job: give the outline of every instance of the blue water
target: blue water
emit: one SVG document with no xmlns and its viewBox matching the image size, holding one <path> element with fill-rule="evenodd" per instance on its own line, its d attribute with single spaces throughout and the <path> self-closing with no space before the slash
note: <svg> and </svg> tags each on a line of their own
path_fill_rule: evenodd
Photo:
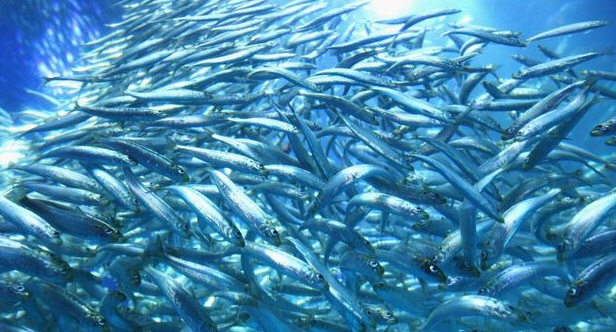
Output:
<svg viewBox="0 0 616 332">
<path fill-rule="evenodd" d="M 119 7 L 113 5 L 113 1 L 87 0 L 2 0 L 0 4 L 0 47 L 2 51 L 0 58 L 0 107 L 8 111 L 16 112 L 27 107 L 48 107 L 49 104 L 27 93 L 25 89 L 45 91 L 41 77 L 54 73 L 70 72 L 70 67 L 79 57 L 84 43 L 97 38 L 110 30 L 104 24 L 113 22 L 119 19 Z"/>
</svg>

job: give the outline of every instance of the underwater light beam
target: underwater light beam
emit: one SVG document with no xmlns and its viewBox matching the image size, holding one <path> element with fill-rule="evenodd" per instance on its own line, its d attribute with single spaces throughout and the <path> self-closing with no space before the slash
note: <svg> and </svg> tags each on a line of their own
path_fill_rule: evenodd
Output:
<svg viewBox="0 0 616 332">
<path fill-rule="evenodd" d="M 371 13 L 373 19 L 389 19 L 406 15 L 410 14 L 414 10 L 416 6 L 416 0 L 408 0 L 404 1 L 398 0 L 373 0 L 368 4 L 367 11 Z"/>
</svg>

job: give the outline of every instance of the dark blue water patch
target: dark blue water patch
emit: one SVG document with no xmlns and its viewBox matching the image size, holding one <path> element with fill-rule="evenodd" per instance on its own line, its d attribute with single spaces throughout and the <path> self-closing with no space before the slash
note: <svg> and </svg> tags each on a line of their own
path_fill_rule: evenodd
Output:
<svg viewBox="0 0 616 332">
<path fill-rule="evenodd" d="M 0 80 L 0 107 L 9 111 L 16 111 L 28 107 L 44 108 L 49 107 L 48 103 L 27 93 L 26 89 L 38 90 L 42 83 L 41 76 L 50 72 L 65 72 L 78 57 L 84 43 L 108 31 L 104 24 L 115 21 L 119 17 L 120 7 L 114 6 L 112 1 L 82 0 L 53 1 L 39 0 L 2 0 L 0 4 Z"/>
<path fill-rule="evenodd" d="M 117 285 L 114 279 L 111 277 L 107 275 L 106 275 L 101 278 L 101 286 L 106 288 L 112 291 L 117 289 Z"/>
</svg>

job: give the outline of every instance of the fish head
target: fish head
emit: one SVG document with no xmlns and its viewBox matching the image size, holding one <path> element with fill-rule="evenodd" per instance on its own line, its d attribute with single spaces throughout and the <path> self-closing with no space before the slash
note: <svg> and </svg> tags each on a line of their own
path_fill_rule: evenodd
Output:
<svg viewBox="0 0 616 332">
<path fill-rule="evenodd" d="M 481 257 L 481 261 L 480 265 L 482 270 L 487 270 L 492 264 L 491 265 L 492 256 L 489 250 L 485 248 L 481 251 L 480 259 Z"/>
<path fill-rule="evenodd" d="M 106 199 L 102 196 L 98 194 L 94 193 L 87 193 L 86 196 L 88 199 L 101 205 L 107 205 L 109 204 L 109 200 Z"/>
<path fill-rule="evenodd" d="M 61 237 L 61 233 L 57 230 L 55 229 L 51 229 L 50 233 L 51 235 L 50 242 L 55 245 L 62 245 L 63 241 Z"/>
<path fill-rule="evenodd" d="M 573 252 L 576 245 L 575 241 L 569 237 L 565 236 L 563 236 L 563 240 L 559 243 L 556 249 L 557 249 L 557 258 L 561 261 L 570 256 Z"/>
<path fill-rule="evenodd" d="M 257 166 L 259 174 L 263 176 L 267 176 L 269 175 L 269 171 L 263 164 L 259 163 L 258 162 Z"/>
<path fill-rule="evenodd" d="M 527 323 L 532 322 L 536 320 L 541 316 L 541 312 L 539 311 L 527 311 L 523 312 L 518 309 L 512 309 L 517 319 L 517 320 L 512 322 L 512 325 L 516 326 L 520 323 L 524 324 Z M 510 306 L 508 307 L 512 308 L 514 307 Z"/>
<path fill-rule="evenodd" d="M 477 293 L 478 295 L 491 296 L 493 292 L 492 288 L 490 284 L 490 282 L 479 289 Z"/>
<path fill-rule="evenodd" d="M 369 280 L 373 282 L 378 281 L 382 277 L 384 273 L 384 269 L 380 263 L 376 259 L 370 255 L 357 255 L 356 258 L 358 261 L 354 264 L 358 264 L 361 271 L 363 271 L 362 274 L 366 276 Z"/>
<path fill-rule="evenodd" d="M 359 252 L 366 254 L 370 254 L 374 253 L 374 249 L 370 242 L 362 236 L 360 235 L 361 238 L 357 240 L 358 244 L 356 250 Z"/>
<path fill-rule="evenodd" d="M 447 289 L 447 287 L 456 287 L 460 285 L 463 285 L 467 278 L 463 276 L 448 276 L 446 281 L 444 287 L 439 287 L 439 289 Z"/>
<path fill-rule="evenodd" d="M 441 247 L 439 247 L 438 251 L 432 256 L 431 260 L 436 263 L 443 262 L 445 259 L 445 255 L 446 255 L 443 251 Z M 416 223 L 415 223 L 414 225 L 413 223 L 413 228 L 418 224 Z M 417 228 L 419 228 L 418 226 Z"/>
<path fill-rule="evenodd" d="M 456 258 L 456 267 L 457 267 L 466 274 L 467 274 L 473 277 L 478 278 L 481 274 L 480 270 L 476 267 L 473 265 L 469 265 L 466 261 L 462 260 L 457 260 Z"/>
<path fill-rule="evenodd" d="M 429 191 L 425 191 L 424 193 L 427 198 L 435 204 L 441 205 L 447 203 L 447 199 L 443 197 L 437 193 Z"/>
<path fill-rule="evenodd" d="M 111 330 L 109 325 L 106 319 L 101 315 L 97 313 L 88 313 L 85 317 L 85 323 L 84 321 L 85 326 L 84 326 L 87 331 L 98 332 L 110 332 Z"/>
<path fill-rule="evenodd" d="M 15 295 L 19 296 L 20 297 L 26 298 L 30 296 L 30 294 L 24 286 L 20 284 L 14 284 L 10 286 L 9 287 L 9 291 Z"/>
<path fill-rule="evenodd" d="M 241 232 L 236 226 L 231 224 L 226 228 L 225 232 L 225 236 L 229 242 L 230 242 L 241 247 L 245 247 L 245 241 Z"/>
<path fill-rule="evenodd" d="M 517 314 L 517 310 L 511 305 L 503 304 L 493 306 L 490 310 L 491 314 L 495 316 L 505 320 L 518 316 Z"/>
<path fill-rule="evenodd" d="M 378 323 L 386 324 L 391 325 L 397 324 L 398 320 L 393 313 L 389 310 L 385 308 L 372 305 L 366 305 L 364 309 L 365 314 L 371 319 L 372 319 Z"/>
<path fill-rule="evenodd" d="M 386 324 L 390 325 L 394 325 L 398 323 L 398 319 L 397 318 L 392 311 L 385 309 L 381 311 L 380 310 L 380 315 Z"/>
<path fill-rule="evenodd" d="M 411 227 L 413 230 L 420 231 L 430 226 L 431 224 L 431 220 L 429 219 L 422 219 L 424 220 L 420 220 L 412 224 Z"/>
<path fill-rule="evenodd" d="M 501 136 L 502 140 L 508 140 L 514 138 L 518 130 L 518 128 L 514 126 L 508 127 L 510 128 L 505 129 Z"/>
<path fill-rule="evenodd" d="M 418 206 L 413 209 L 413 213 L 418 216 L 421 220 L 428 220 L 430 216 L 429 215 L 426 211 L 425 211 L 420 207 Z"/>
<path fill-rule="evenodd" d="M 445 111 L 443 116 L 438 117 L 443 119 L 441 120 L 447 121 L 454 122 L 457 120 L 458 116 L 458 114 L 454 112 L 449 111 Z"/>
<path fill-rule="evenodd" d="M 139 164 L 138 160 L 133 157 L 129 156 L 125 156 L 126 158 L 127 163 L 132 166 L 137 166 Z"/>
<path fill-rule="evenodd" d="M 591 130 L 590 135 L 593 136 L 600 136 L 604 134 L 613 124 L 614 123 L 614 119 L 611 119 L 613 120 L 609 120 L 606 124 L 599 124 L 597 125 Z"/>
<path fill-rule="evenodd" d="M 524 171 L 531 169 L 534 164 L 534 158 L 531 159 L 530 154 L 529 155 L 525 157 L 521 167 Z"/>
<path fill-rule="evenodd" d="M 180 230 L 180 235 L 185 238 L 190 238 L 192 234 L 190 226 L 191 225 L 187 222 L 183 222 L 179 225 L 180 227 L 179 232 Z"/>
<path fill-rule="evenodd" d="M 382 281 L 377 281 L 379 282 L 372 283 L 373 290 L 374 290 L 376 294 L 376 292 L 383 291 L 387 290 L 388 286 L 388 285 L 386 282 Z"/>
<path fill-rule="evenodd" d="M 276 246 L 280 246 L 281 242 L 280 235 L 276 228 L 272 226 L 267 225 L 260 228 L 260 232 L 264 239 L 272 244 Z"/>
<path fill-rule="evenodd" d="M 497 245 L 497 239 L 490 237 L 486 240 L 480 255 L 480 263 L 481 269 L 485 271 L 493 265 L 500 256 L 502 249 L 501 247 Z"/>
<path fill-rule="evenodd" d="M 508 37 L 507 38 L 508 43 L 511 45 L 520 47 L 524 47 L 528 44 L 524 41 L 519 39 L 517 35 L 516 36 L 515 34 Z"/>
<path fill-rule="evenodd" d="M 72 268 L 67 264 L 66 265 L 62 264 L 56 264 L 53 268 L 54 279 L 58 280 L 62 282 L 69 282 L 74 280 Z"/>
<path fill-rule="evenodd" d="M 521 70 L 517 72 L 512 74 L 512 77 L 515 79 L 521 79 L 524 75 L 527 72 L 523 70 Z"/>
<path fill-rule="evenodd" d="M 106 226 L 100 226 L 98 230 L 100 235 L 104 238 L 108 239 L 112 242 L 125 242 L 126 238 L 124 236 L 120 231 L 110 227 Z"/>
<path fill-rule="evenodd" d="M 131 270 L 129 274 L 131 284 L 136 287 L 140 285 L 142 280 L 140 272 L 137 270 Z"/>
<path fill-rule="evenodd" d="M 178 177 L 182 180 L 186 182 L 188 182 L 190 178 L 186 171 L 181 167 L 176 165 L 174 168 L 174 170 L 177 176 Z"/>
<path fill-rule="evenodd" d="M 447 277 L 441 268 L 435 263 L 431 260 L 429 259 L 425 259 L 421 262 L 420 266 L 423 272 L 430 277 L 440 282 L 445 282 L 447 281 Z"/>
<path fill-rule="evenodd" d="M 138 198 L 131 196 L 129 197 L 127 197 L 127 201 L 130 202 L 132 210 L 133 210 L 136 212 L 140 212 L 140 202 Z"/>
<path fill-rule="evenodd" d="M 300 317 L 293 319 L 293 324 L 301 328 L 307 330 L 310 328 L 315 324 L 315 320 L 313 317 L 307 316 L 305 317 Z"/>
<path fill-rule="evenodd" d="M 524 128 L 520 128 L 522 129 L 518 130 L 514 137 L 514 140 L 519 141 L 523 141 L 527 139 L 529 135 L 528 136 L 528 131 Z"/>
<path fill-rule="evenodd" d="M 308 279 L 310 283 L 309 286 L 310 286 L 323 291 L 327 291 L 329 289 L 329 285 L 324 276 L 320 273 L 315 270 L 313 271 L 312 271 Z"/>
<path fill-rule="evenodd" d="M 574 282 L 569 288 L 566 293 L 564 300 L 564 304 L 568 307 L 572 307 L 579 303 L 585 296 L 584 288 L 582 283 L 578 282 Z"/>
<path fill-rule="evenodd" d="M 367 262 L 367 263 L 370 268 L 377 276 L 382 277 L 384 274 L 384 269 L 380 263 L 375 259 L 369 259 Z"/>
</svg>

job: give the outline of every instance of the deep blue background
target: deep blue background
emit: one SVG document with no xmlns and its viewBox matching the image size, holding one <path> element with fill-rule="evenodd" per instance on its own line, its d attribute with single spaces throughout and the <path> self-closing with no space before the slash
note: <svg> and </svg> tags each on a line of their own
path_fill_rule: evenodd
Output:
<svg viewBox="0 0 616 332">
<path fill-rule="evenodd" d="M 17 111 L 27 107 L 50 107 L 39 98 L 25 92 L 25 87 L 36 91 L 41 85 L 42 67 L 49 68 L 56 73 L 68 70 L 71 62 L 78 57 L 82 44 L 108 31 L 104 24 L 119 20 L 120 8 L 114 5 L 115 1 L 99 0 L 0 0 L 0 107 L 8 111 Z"/>
</svg>

